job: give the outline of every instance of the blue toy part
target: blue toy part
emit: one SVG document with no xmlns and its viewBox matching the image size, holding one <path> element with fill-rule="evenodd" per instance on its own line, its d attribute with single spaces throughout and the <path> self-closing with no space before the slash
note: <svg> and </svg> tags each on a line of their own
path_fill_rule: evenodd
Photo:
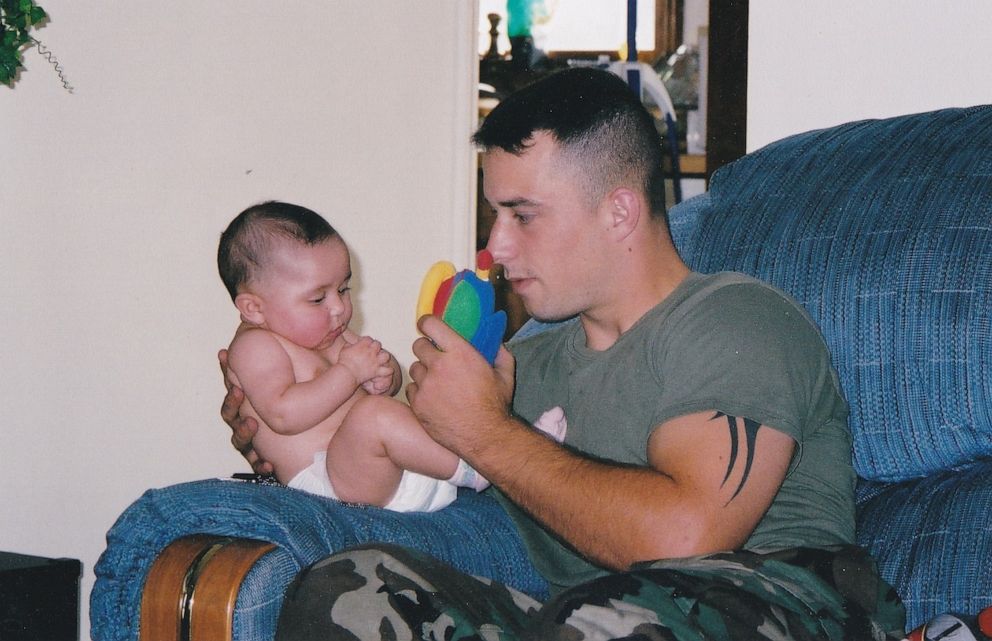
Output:
<svg viewBox="0 0 992 641">
<path fill-rule="evenodd" d="M 489 363 L 493 364 L 506 330 L 507 320 L 505 312 L 495 310 L 495 294 L 491 283 L 480 278 L 470 270 L 463 270 L 454 276 L 447 300 L 443 304 L 444 310 L 441 318 L 474 346 L 486 359 Z"/>
<path fill-rule="evenodd" d="M 493 364 L 503 340 L 507 324 L 507 315 L 502 309 L 483 319 L 476 333 L 470 341 L 489 363 Z"/>
<path fill-rule="evenodd" d="M 495 311 L 495 291 L 488 279 L 489 268 L 493 265 L 492 256 L 484 249 L 477 255 L 478 271 L 467 270 L 457 271 L 449 261 L 436 262 L 430 269 L 422 282 L 417 304 L 417 318 L 429 313 L 437 316 L 477 349 L 492 366 L 506 331 L 507 317 L 504 311 Z"/>
</svg>

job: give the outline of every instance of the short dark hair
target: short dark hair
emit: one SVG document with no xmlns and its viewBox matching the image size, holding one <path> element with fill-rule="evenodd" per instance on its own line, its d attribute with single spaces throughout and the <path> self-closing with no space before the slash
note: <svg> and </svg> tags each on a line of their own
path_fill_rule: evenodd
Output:
<svg viewBox="0 0 992 641">
<path fill-rule="evenodd" d="M 570 68 L 544 77 L 510 95 L 494 108 L 473 136 L 473 142 L 484 150 L 498 149 L 515 154 L 523 153 L 534 133 L 542 131 L 550 133 L 570 160 L 574 161 L 585 177 L 591 197 L 600 198 L 624 180 L 642 186 L 654 216 L 663 217 L 665 210 L 665 188 L 662 164 L 663 152 L 662 142 L 653 118 L 627 84 L 612 72 L 594 68 Z"/>
<path fill-rule="evenodd" d="M 276 201 L 268 201 L 248 207 L 238 215 L 221 235 L 217 258 L 219 273 L 233 301 L 237 297 L 240 287 L 251 280 L 262 265 L 276 239 L 288 239 L 312 246 L 340 236 L 335 229 L 320 215 L 302 206 Z"/>
</svg>

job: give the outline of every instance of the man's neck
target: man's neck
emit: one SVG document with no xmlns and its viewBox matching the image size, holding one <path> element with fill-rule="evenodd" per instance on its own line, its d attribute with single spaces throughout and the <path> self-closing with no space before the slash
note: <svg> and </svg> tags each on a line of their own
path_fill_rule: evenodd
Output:
<svg viewBox="0 0 992 641">
<path fill-rule="evenodd" d="M 608 349 L 643 316 L 670 296 L 689 274 L 691 270 L 679 259 L 672 261 L 658 261 L 651 269 L 645 269 L 640 278 L 635 278 L 626 281 L 627 285 L 618 289 L 617 294 L 609 303 L 599 308 L 587 310 L 579 315 L 585 332 L 587 347 L 594 350 L 601 351 Z"/>
</svg>

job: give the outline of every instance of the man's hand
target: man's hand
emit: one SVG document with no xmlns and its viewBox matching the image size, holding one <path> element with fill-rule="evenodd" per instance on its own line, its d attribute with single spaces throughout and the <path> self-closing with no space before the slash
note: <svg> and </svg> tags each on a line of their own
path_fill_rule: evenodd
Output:
<svg viewBox="0 0 992 641">
<path fill-rule="evenodd" d="M 418 327 L 425 336 L 414 342 L 413 351 L 418 360 L 409 368 L 412 382 L 407 388 L 407 397 L 413 410 L 428 432 L 436 441 L 465 458 L 474 448 L 473 443 L 487 438 L 486 434 L 494 424 L 508 419 L 513 392 L 515 363 L 511 354 L 502 346 L 493 367 L 465 340 L 435 316 L 427 315 L 419 320 Z"/>
<path fill-rule="evenodd" d="M 240 408 L 244 400 L 244 391 L 231 383 L 227 374 L 228 367 L 227 356 L 227 350 L 221 350 L 218 354 L 218 358 L 227 391 L 221 407 L 221 417 L 232 429 L 232 444 L 244 457 L 249 463 L 257 474 L 267 475 L 273 473 L 273 468 L 270 463 L 261 459 L 253 448 L 252 442 L 258 429 L 258 423 L 254 418 L 241 416 Z"/>
</svg>

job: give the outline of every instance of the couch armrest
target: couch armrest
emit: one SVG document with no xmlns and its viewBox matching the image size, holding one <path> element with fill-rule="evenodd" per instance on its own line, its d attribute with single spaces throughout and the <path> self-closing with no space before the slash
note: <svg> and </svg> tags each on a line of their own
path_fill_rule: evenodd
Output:
<svg viewBox="0 0 992 641">
<path fill-rule="evenodd" d="M 142 592 L 140 620 L 140 641 L 232 641 L 235 604 L 244 578 L 257 561 L 275 548 L 274 544 L 261 541 L 204 535 L 191 535 L 177 540 L 167 546 L 152 564 Z"/>
<path fill-rule="evenodd" d="M 94 569 L 96 579 L 90 601 L 91 633 L 95 641 L 132 641 L 138 638 L 141 590 L 158 555 L 176 540 L 196 533 L 229 538 L 249 538 L 275 545 L 247 570 L 234 606 L 234 640 L 239 641 L 271 640 L 285 589 L 300 570 L 333 553 L 368 542 L 388 542 L 421 550 L 467 573 L 492 578 L 541 599 L 547 596 L 547 585 L 532 566 L 510 518 L 493 498 L 464 489 L 453 504 L 434 513 L 399 513 L 366 506 L 353 506 L 287 488 L 224 480 L 207 480 L 150 490 L 124 511 L 107 535 L 107 547 Z"/>
</svg>

